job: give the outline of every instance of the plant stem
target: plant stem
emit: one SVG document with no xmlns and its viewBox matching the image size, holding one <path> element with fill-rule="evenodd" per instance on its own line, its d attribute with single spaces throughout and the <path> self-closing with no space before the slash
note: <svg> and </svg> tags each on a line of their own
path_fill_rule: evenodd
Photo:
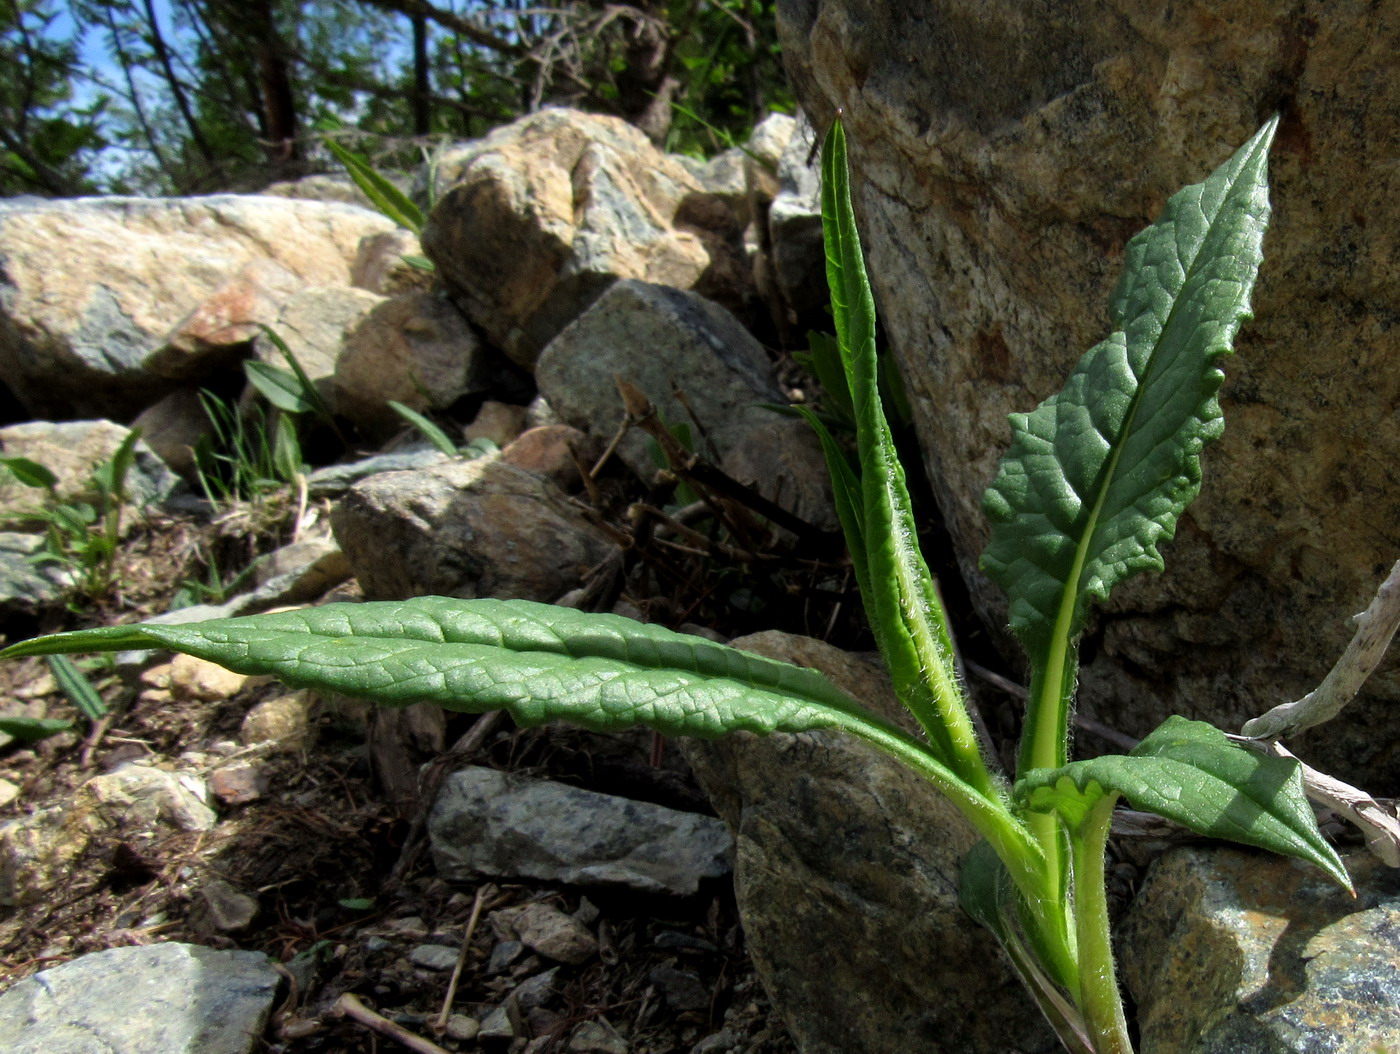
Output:
<svg viewBox="0 0 1400 1054">
<path fill-rule="evenodd" d="M 1113 809 L 1119 795 L 1107 794 L 1095 804 L 1075 830 L 1071 839 L 1074 871 L 1074 912 L 1080 968 L 1079 1008 L 1094 1042 L 1096 1054 L 1133 1054 L 1120 994 L 1115 974 L 1105 882 L 1104 862 Z"/>
</svg>

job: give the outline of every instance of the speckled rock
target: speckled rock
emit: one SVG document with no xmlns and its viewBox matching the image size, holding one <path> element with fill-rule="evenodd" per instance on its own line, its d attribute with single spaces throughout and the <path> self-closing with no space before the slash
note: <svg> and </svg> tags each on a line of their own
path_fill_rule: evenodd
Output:
<svg viewBox="0 0 1400 1054">
<path fill-rule="evenodd" d="M 737 471 L 766 495 L 812 522 L 834 527 L 829 484 L 817 441 L 808 428 L 791 428 L 762 403 L 783 402 L 764 348 L 725 309 L 693 293 L 637 281 L 619 281 L 549 344 L 539 358 L 535 376 L 541 393 L 564 420 L 606 443 L 624 414 L 615 378 L 626 379 L 645 394 L 669 424 L 690 423 L 692 411 L 723 461 L 735 456 Z M 618 457 L 646 479 L 656 472 L 652 439 L 634 428 L 618 444 Z M 676 387 L 684 392 L 689 410 L 673 394 Z"/>
<path fill-rule="evenodd" d="M 501 128 L 441 159 L 437 169 L 442 193 L 423 232 L 423 248 L 474 323 L 515 361 L 529 368 L 547 342 L 617 278 L 633 278 L 707 292 L 708 275 L 728 248 L 726 237 L 739 231 L 713 231 L 690 205 L 705 196 L 698 180 L 678 161 L 656 150 L 641 132 L 619 119 L 549 108 Z M 721 206 L 726 224 L 736 224 L 733 214 Z"/>
<path fill-rule="evenodd" d="M 338 286 L 314 286 L 298 291 L 283 304 L 274 323 L 270 327 L 286 345 L 310 380 L 325 394 L 347 338 L 373 309 L 384 302 L 383 298 L 365 290 L 342 285 Z M 284 370 L 289 369 L 286 358 L 266 334 L 260 334 L 253 345 L 259 360 Z"/>
<path fill-rule="evenodd" d="M 729 873 L 731 840 L 723 825 L 712 817 L 470 765 L 448 776 L 429 815 L 428 829 L 438 873 L 449 880 L 468 881 L 482 876 L 515 877 L 681 897 L 695 894 L 701 882 Z"/>
<path fill-rule="evenodd" d="M 496 456 L 471 460 L 449 460 L 420 471 L 381 473 L 355 486 L 331 513 L 335 536 L 369 599 L 399 599 L 419 595 L 518 597 L 549 602 L 581 584 L 583 577 L 612 551 L 612 543 L 548 480 L 504 463 Z"/>
<path fill-rule="evenodd" d="M 1316 685 L 1349 637 L 1348 616 L 1362 609 L 1398 553 L 1400 430 L 1394 426 L 1400 368 L 1393 308 L 1400 295 L 1400 175 L 1391 163 L 1400 93 L 1391 62 L 1400 44 L 1400 3 L 1280 4 L 1251 0 L 1111 0 L 1099 4 L 862 0 L 779 0 L 780 37 L 799 98 L 821 130 L 843 106 L 853 166 L 856 204 L 886 330 L 907 380 L 925 461 L 978 607 L 993 627 L 1005 624 L 1005 602 L 973 569 L 987 536 L 979 500 L 1010 437 L 1006 413 L 1029 410 L 1054 391 L 1080 353 L 1107 335 L 1107 299 L 1119 273 L 1124 245 L 1180 186 L 1203 179 L 1274 112 L 1283 114 L 1270 162 L 1275 212 L 1255 301 L 1223 390 L 1225 438 L 1206 452 L 1204 489 L 1166 553 L 1167 571 L 1121 588 L 1090 637 L 1079 694 L 1084 711 L 1139 736 L 1174 711 L 1232 726 Z M 1373 734 L 1400 701 L 1400 677 L 1393 659 L 1348 714 L 1295 743 L 1310 762 L 1366 785 L 1400 780 L 1400 737 Z"/>
<path fill-rule="evenodd" d="M 122 947 L 91 954 L 43 971 L 17 984 L 0 997 L 0 1048 L 12 1054 L 246 1054 L 262 1047 L 260 1039 L 281 979 L 263 954 L 249 951 L 223 951 L 186 944 L 168 943 L 145 946 Z"/>
<path fill-rule="evenodd" d="M 1173 849 L 1155 864 L 1119 933 L 1122 977 L 1137 1002 L 1142 1054 L 1374 1054 L 1400 1038 L 1400 871 L 1387 868 L 1362 850 L 1345 858 L 1359 895 L 1354 900 L 1317 870 L 1294 860 L 1231 848 L 1212 846 Z"/>
<path fill-rule="evenodd" d="M 198 382 L 205 370 L 229 363 L 293 292 L 305 286 L 346 284 L 361 237 L 394 227 L 375 212 L 353 206 L 269 197 L 227 195 L 184 199 L 97 198 L 44 201 L 17 198 L 0 208 L 0 364 L 8 386 L 32 414 L 60 418 L 99 415 L 129 417 L 184 380 Z"/>
<path fill-rule="evenodd" d="M 386 437 L 404 427 L 404 420 L 387 404 L 391 399 L 421 412 L 446 408 L 466 394 L 484 390 L 490 378 L 482 344 L 460 311 L 442 295 L 423 291 L 406 293 L 376 305 L 348 336 L 336 364 L 332 387 L 336 409 L 371 434 Z"/>
<path fill-rule="evenodd" d="M 918 1051 L 922 1054 L 996 1054 L 1013 1049 L 1026 1054 L 1052 1054 L 1061 1048 L 996 948 L 956 903 L 959 860 L 976 838 L 956 810 L 909 769 L 851 737 L 833 731 L 761 737 L 740 733 L 713 741 L 684 740 L 686 755 L 736 839 L 735 882 L 747 945 L 776 1012 L 787 1025 L 803 1054 L 887 1054 L 892 1051 Z M 884 672 L 817 640 L 770 631 L 737 640 L 735 646 L 822 671 L 864 703 L 892 717 L 903 714 Z"/>
</svg>

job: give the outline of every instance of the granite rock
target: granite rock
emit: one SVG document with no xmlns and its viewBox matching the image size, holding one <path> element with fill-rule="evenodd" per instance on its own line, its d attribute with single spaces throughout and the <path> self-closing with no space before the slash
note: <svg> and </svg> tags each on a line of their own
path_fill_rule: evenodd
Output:
<svg viewBox="0 0 1400 1054">
<path fill-rule="evenodd" d="M 1294 860 L 1236 848 L 1205 846 L 1173 849 L 1155 863 L 1118 934 L 1123 979 L 1136 1001 L 1142 1054 L 1373 1054 L 1400 1038 L 1400 873 L 1360 850 L 1344 858 L 1358 891 L 1355 900 L 1317 869 Z"/>
<path fill-rule="evenodd" d="M 43 971 L 20 982 L 0 996 L 0 1049 L 16 1054 L 220 1054 L 249 1054 L 261 1046 L 260 1039 L 281 979 L 263 954 L 249 951 L 220 951 L 188 944 L 168 943 L 145 946 L 123 947 L 90 954 Z"/>
<path fill-rule="evenodd" d="M 1361 610 L 1395 558 L 1400 482 L 1388 468 L 1400 458 L 1394 399 L 1400 384 L 1393 306 L 1400 293 L 1400 199 L 1389 160 L 1400 84 L 1388 71 L 1400 38 L 1400 6 L 1391 1 L 1299 7 L 1252 0 L 1064 4 L 953 0 L 779 0 L 779 33 L 799 100 L 821 130 L 842 106 L 853 168 L 854 199 L 884 326 L 906 380 L 925 463 L 976 605 L 991 627 L 1006 624 L 1005 600 L 975 568 L 988 534 L 979 501 L 1009 440 L 1007 412 L 1027 411 L 1055 391 L 1081 353 L 1108 334 L 1107 305 L 1129 237 L 1152 220 L 1171 193 L 1208 175 L 1275 112 L 1283 115 L 1270 160 L 1274 214 L 1250 321 L 1224 369 L 1225 438 L 1205 452 L 1204 493 L 1182 520 L 1163 575 L 1141 577 L 1119 589 L 1088 635 L 1078 703 L 1087 714 L 1137 736 L 1177 711 L 1229 728 L 1315 686 L 1350 637 L 1349 615 Z M 1392 658 L 1345 714 L 1294 744 L 1309 762 L 1365 786 L 1400 779 L 1400 737 L 1373 734 L 1400 701 L 1400 671 Z"/>
</svg>

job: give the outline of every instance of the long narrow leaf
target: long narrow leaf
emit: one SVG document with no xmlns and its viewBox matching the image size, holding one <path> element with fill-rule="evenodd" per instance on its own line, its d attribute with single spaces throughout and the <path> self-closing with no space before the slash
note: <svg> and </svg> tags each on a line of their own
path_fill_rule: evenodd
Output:
<svg viewBox="0 0 1400 1054">
<path fill-rule="evenodd" d="M 563 719 L 600 732 L 642 725 L 667 734 L 712 738 L 738 729 L 763 734 L 839 727 L 904 760 L 952 800 L 1009 862 L 1014 877 L 1033 889 L 1041 855 L 999 797 L 985 795 L 949 771 L 923 743 L 856 703 L 816 672 L 613 615 L 587 613 L 532 602 L 419 597 L 408 601 L 346 604 L 181 625 L 141 624 L 69 632 L 18 643 L 0 651 L 0 658 L 158 647 L 184 652 L 248 674 L 273 674 L 291 685 L 345 693 L 395 707 L 428 700 L 465 713 L 505 708 L 521 726 Z"/>
<path fill-rule="evenodd" d="M 91 683 L 72 661 L 63 655 L 48 655 L 46 661 L 60 689 L 75 706 L 91 721 L 97 721 L 108 713 L 108 707 Z"/>
<path fill-rule="evenodd" d="M 847 542 L 865 546 L 868 584 L 864 605 L 899 695 L 924 728 L 936 750 L 957 773 L 989 794 L 992 781 L 986 768 L 958 684 L 946 618 L 930 574 L 920 552 L 903 471 L 880 400 L 873 297 L 866 272 L 851 199 L 844 132 L 838 118 L 828 133 L 823 151 L 822 208 L 827 272 L 834 321 L 856 425 L 861 487 L 861 537 Z"/>
<path fill-rule="evenodd" d="M 421 234 L 425 221 L 421 210 L 393 183 L 378 172 L 367 161 L 330 139 L 326 139 L 326 146 L 345 167 L 351 178 L 379 212 L 396 223 L 416 234 Z"/>
<path fill-rule="evenodd" d="M 1049 770 L 1034 770 L 1017 782 L 1014 793 L 1017 804 L 1034 812 L 1057 812 L 1074 829 L 1105 794 L 1120 793 L 1139 809 L 1156 813 L 1202 834 L 1259 847 L 1314 863 L 1347 889 L 1352 889 L 1343 863 L 1322 836 L 1304 792 L 1301 769 L 1295 760 L 1257 754 L 1232 744 L 1223 733 L 1206 723 L 1172 716 L 1127 755 L 1107 755 Z"/>
<path fill-rule="evenodd" d="M 1216 395 L 1223 377 L 1216 360 L 1232 350 L 1232 341 L 1246 318 L 1268 219 L 1267 154 L 1277 119 L 1267 124 L 1205 182 L 1185 188 L 1171 198 L 1159 220 L 1129 242 L 1124 275 L 1112 302 L 1113 334 L 1082 357 L 1062 390 L 1028 414 L 1012 414 L 1013 442 L 983 502 L 994 529 L 982 560 L 984 571 L 1009 594 L 1011 627 L 1029 651 L 1033 669 L 1032 701 L 1020 769 L 1061 765 L 1076 664 L 1075 645 L 1090 605 L 1132 574 L 1163 567 L 1158 545 L 1174 536 L 1177 520 L 1200 488 L 1199 451 L 1224 427 Z"/>
</svg>

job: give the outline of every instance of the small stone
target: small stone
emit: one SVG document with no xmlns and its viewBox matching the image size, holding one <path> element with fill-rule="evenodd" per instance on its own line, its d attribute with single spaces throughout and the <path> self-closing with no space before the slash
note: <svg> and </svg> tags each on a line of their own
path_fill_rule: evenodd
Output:
<svg viewBox="0 0 1400 1054">
<path fill-rule="evenodd" d="M 548 478 L 566 492 L 580 485 L 581 479 L 574 453 L 585 460 L 589 455 L 590 440 L 585 433 L 564 423 L 531 428 L 523 432 L 502 449 L 502 460 L 525 470 Z"/>
<path fill-rule="evenodd" d="M 504 1006 L 498 1006 L 489 1013 L 482 1021 L 476 1038 L 481 1041 L 496 1040 L 506 1040 L 514 1037 L 515 1032 L 508 1013 Z"/>
<path fill-rule="evenodd" d="M 215 663 L 188 655 L 182 654 L 176 656 L 170 665 L 169 686 L 174 698 L 189 701 L 219 701 L 233 696 L 247 684 L 248 676 L 230 671 Z"/>
<path fill-rule="evenodd" d="M 509 915 L 510 921 L 525 946 L 545 957 L 560 962 L 576 965 L 585 962 L 598 952 L 597 940 L 585 926 L 551 905 L 535 903 L 500 913 Z"/>
<path fill-rule="evenodd" d="M 690 1054 L 724 1054 L 734 1049 L 738 1041 L 738 1036 L 727 1028 L 703 1038 L 691 1048 Z"/>
<path fill-rule="evenodd" d="M 0 1049 L 16 1052 L 103 1051 L 198 1051 L 202 1054 L 249 1054 L 258 1046 L 281 979 L 262 954 L 249 951 L 223 951 L 184 944 L 169 943 L 118 948 L 90 954 L 44 971 L 13 986 L 0 999 Z"/>
<path fill-rule="evenodd" d="M 169 824 L 185 831 L 207 831 L 215 825 L 217 817 L 208 805 L 208 790 L 203 780 L 191 773 L 173 773 L 146 765 L 126 764 L 110 772 L 95 776 L 80 788 L 74 798 L 75 806 L 80 809 L 94 806 L 111 821 L 126 829 Z"/>
<path fill-rule="evenodd" d="M 392 942 L 380 936 L 369 936 L 364 941 L 364 945 L 365 949 L 368 953 L 375 954 L 386 951 L 393 947 Z"/>
<path fill-rule="evenodd" d="M 423 937 L 429 933 L 429 929 L 425 921 L 420 916 L 405 916 L 388 921 L 385 927 L 392 931 L 406 936 Z"/>
<path fill-rule="evenodd" d="M 613 1027 L 604 1020 L 583 1022 L 575 1031 L 569 1042 L 567 1049 L 572 1054 L 628 1054 L 629 1046 Z"/>
<path fill-rule="evenodd" d="M 491 400 L 484 402 L 476 417 L 464 430 L 464 438 L 468 443 L 479 438 L 488 439 L 503 448 L 519 435 L 525 419 L 526 408 Z"/>
<path fill-rule="evenodd" d="M 471 1016 L 460 1014 L 452 1014 L 449 1018 L 446 1026 L 445 1033 L 448 1038 L 461 1042 L 471 1042 L 477 1039 L 481 1029 L 481 1023 Z"/>
<path fill-rule="evenodd" d="M 20 789 L 18 785 L 6 779 L 0 778 L 0 807 L 7 805 L 15 800 L 20 795 Z"/>
<path fill-rule="evenodd" d="M 267 789 L 267 779 L 263 766 L 256 762 L 241 761 L 219 767 L 211 772 L 209 782 L 212 793 L 221 801 L 229 805 L 241 805 L 261 798 Z"/>
<path fill-rule="evenodd" d="M 558 992 L 555 985 L 559 967 L 554 967 L 524 981 L 510 994 L 522 1011 L 530 1011 L 546 1005 Z"/>
<path fill-rule="evenodd" d="M 674 1011 L 699 1010 L 707 1008 L 711 1005 L 711 993 L 700 981 L 698 976 L 691 972 L 678 969 L 670 965 L 653 967 L 648 974 L 648 981 L 659 989 L 665 998 L 668 1008 Z"/>
<path fill-rule="evenodd" d="M 502 940 L 494 945 L 487 966 L 487 972 L 493 975 L 503 973 L 524 955 L 525 947 L 519 940 Z"/>
<path fill-rule="evenodd" d="M 586 897 L 581 897 L 578 908 L 572 913 L 572 917 L 585 926 L 590 926 L 597 921 L 600 916 L 600 910 Z"/>
<path fill-rule="evenodd" d="M 434 944 L 425 944 L 414 947 L 409 953 L 408 958 L 415 965 L 429 969 L 443 971 L 448 971 L 454 969 L 458 960 L 459 954 L 458 950 L 444 945 Z"/>
<path fill-rule="evenodd" d="M 201 888 L 199 905 L 204 918 L 213 929 L 222 932 L 236 932 L 246 929 L 253 921 L 259 910 L 258 901 L 221 878 L 209 879 Z"/>
<path fill-rule="evenodd" d="M 271 743 L 280 751 L 294 752 L 304 748 L 310 740 L 310 712 L 312 704 L 312 693 L 302 690 L 264 700 L 246 714 L 240 730 L 240 739 L 244 744 Z"/>
</svg>

